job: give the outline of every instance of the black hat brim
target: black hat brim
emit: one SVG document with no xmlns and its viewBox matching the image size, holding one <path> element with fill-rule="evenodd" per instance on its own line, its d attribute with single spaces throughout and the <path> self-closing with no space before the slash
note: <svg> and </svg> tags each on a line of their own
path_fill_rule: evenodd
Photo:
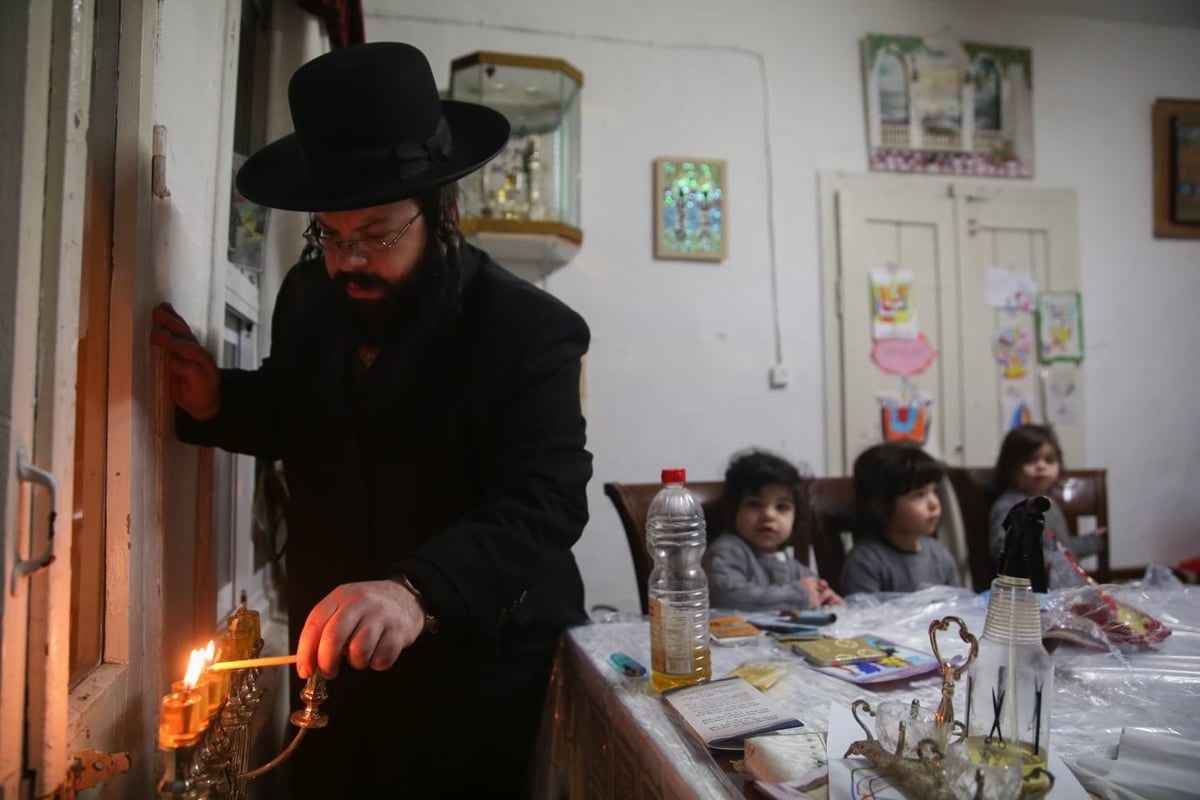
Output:
<svg viewBox="0 0 1200 800">
<path fill-rule="evenodd" d="M 252 155 L 242 166 L 236 177 L 236 186 L 239 193 L 251 202 L 277 209 L 314 212 L 347 210 L 381 205 L 410 198 L 426 189 L 452 182 L 476 170 L 500 153 L 509 140 L 510 124 L 500 112 L 479 104 L 442 100 L 442 111 L 451 132 L 452 144 L 448 158 L 408 179 L 387 182 L 379 186 L 334 192 L 311 181 L 297 136 L 293 132 L 271 143 Z"/>
</svg>

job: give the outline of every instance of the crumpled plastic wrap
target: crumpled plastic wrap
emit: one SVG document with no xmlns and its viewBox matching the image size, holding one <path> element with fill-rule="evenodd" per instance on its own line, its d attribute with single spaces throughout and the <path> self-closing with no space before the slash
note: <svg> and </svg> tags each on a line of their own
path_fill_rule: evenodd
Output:
<svg viewBox="0 0 1200 800">
<path fill-rule="evenodd" d="M 1058 639 L 1100 651 L 1111 650 L 1134 652 L 1161 642 L 1171 634 L 1170 627 L 1132 602 L 1121 601 L 1118 596 L 1123 590 L 1113 586 L 1088 585 L 1050 594 L 1043 605 L 1042 627 L 1049 644 Z M 1142 585 L 1142 592 L 1164 589 L 1179 589 L 1183 586 L 1167 568 L 1151 567 Z"/>
<path fill-rule="evenodd" d="M 1102 587 L 1118 601 L 1154 618 L 1171 631 L 1168 639 L 1138 647 L 1115 644 L 1104 653 L 1064 644 L 1053 652 L 1056 668 L 1056 694 L 1052 720 L 1053 744 L 1065 758 L 1091 753 L 1114 757 L 1123 727 L 1135 727 L 1154 732 L 1173 734 L 1200 742 L 1200 587 L 1188 587 L 1173 581 L 1149 580 L 1136 584 Z"/>
<path fill-rule="evenodd" d="M 1053 651 L 1056 676 L 1051 722 L 1051 747 L 1070 767 L 1080 755 L 1114 756 L 1124 726 L 1200 740 L 1200 587 L 1183 585 L 1153 568 L 1141 583 L 1102 587 L 1116 600 L 1155 618 L 1172 633 L 1162 641 L 1135 648 L 1110 647 L 1100 651 L 1063 643 Z M 623 677 L 608 661 L 611 652 L 625 652 L 649 667 L 649 633 L 646 619 L 620 615 L 613 622 L 581 626 L 568 633 L 569 643 L 608 687 L 598 702 L 622 707 L 621 717 L 638 728 L 638 736 L 649 740 L 677 776 L 699 789 L 699 796 L 719 796 L 729 783 L 714 771 L 713 762 L 670 720 L 647 680 Z M 920 700 L 923 705 L 936 706 L 940 696 L 940 677 L 936 674 L 892 684 L 861 686 L 816 672 L 766 636 L 740 645 L 712 647 L 712 675 L 719 678 L 746 661 L 792 660 L 794 666 L 765 692 L 784 710 L 795 714 L 812 731 L 828 731 L 830 703 L 847 706 L 860 697 L 874 705 L 884 700 Z M 850 596 L 846 606 L 833 608 L 838 620 L 821 631 L 841 638 L 872 633 L 929 653 L 929 621 L 951 615 L 963 618 L 972 634 L 982 635 L 987 596 L 952 587 L 931 587 L 910 594 Z M 939 642 L 943 658 L 966 654 L 966 646 L 954 635 L 941 635 Z M 1046 621 L 1065 602 L 1064 593 L 1050 592 L 1045 599 Z M 965 717 L 966 679 L 956 686 L 954 706 L 957 718 Z"/>
</svg>

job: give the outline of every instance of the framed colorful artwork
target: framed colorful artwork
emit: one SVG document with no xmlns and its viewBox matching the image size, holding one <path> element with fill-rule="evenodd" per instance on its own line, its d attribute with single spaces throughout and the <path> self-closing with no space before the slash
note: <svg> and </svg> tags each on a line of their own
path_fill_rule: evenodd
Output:
<svg viewBox="0 0 1200 800">
<path fill-rule="evenodd" d="M 1200 100 L 1181 100 L 1159 99 L 1153 105 L 1153 187 L 1154 201 L 1153 233 L 1156 238 L 1200 238 Z"/>
<path fill-rule="evenodd" d="M 1079 292 L 1067 291 L 1048 291 L 1039 293 L 1037 297 L 1036 326 L 1037 333 L 1038 359 L 1040 363 L 1050 363 L 1059 361 L 1082 362 L 1084 353 L 1082 323 L 1081 301 Z"/>
<path fill-rule="evenodd" d="M 862 40 L 870 170 L 879 171 L 1027 178 L 1034 174 L 1032 50 L 1028 47 L 893 34 L 869 34 Z"/>
<path fill-rule="evenodd" d="M 655 258 L 719 261 L 726 257 L 728 238 L 726 183 L 726 161 L 713 159 L 660 157 L 655 160 L 654 231 L 655 242 L 654 253 Z"/>
</svg>

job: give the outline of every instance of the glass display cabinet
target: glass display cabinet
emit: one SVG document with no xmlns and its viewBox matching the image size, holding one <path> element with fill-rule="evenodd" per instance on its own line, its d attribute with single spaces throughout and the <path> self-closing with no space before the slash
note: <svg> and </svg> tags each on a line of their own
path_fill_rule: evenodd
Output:
<svg viewBox="0 0 1200 800">
<path fill-rule="evenodd" d="M 502 153 L 482 169 L 460 181 L 463 193 L 461 229 L 468 240 L 488 251 L 499 263 L 528 279 L 539 280 L 569 261 L 583 244 L 580 223 L 580 93 L 584 75 L 563 59 L 481 51 L 452 61 L 449 99 L 483 104 L 503 113 L 513 127 L 509 143 Z"/>
</svg>

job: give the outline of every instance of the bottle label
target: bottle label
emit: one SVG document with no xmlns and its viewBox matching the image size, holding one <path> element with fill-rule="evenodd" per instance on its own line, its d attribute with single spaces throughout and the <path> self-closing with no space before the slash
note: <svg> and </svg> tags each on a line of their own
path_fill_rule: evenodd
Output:
<svg viewBox="0 0 1200 800">
<path fill-rule="evenodd" d="M 698 647 L 696 614 L 694 609 L 673 607 L 671 603 L 660 599 L 650 599 L 649 608 L 651 635 L 651 652 L 652 668 L 656 673 L 674 675 L 691 675 L 695 669 L 695 659 Z"/>
</svg>

